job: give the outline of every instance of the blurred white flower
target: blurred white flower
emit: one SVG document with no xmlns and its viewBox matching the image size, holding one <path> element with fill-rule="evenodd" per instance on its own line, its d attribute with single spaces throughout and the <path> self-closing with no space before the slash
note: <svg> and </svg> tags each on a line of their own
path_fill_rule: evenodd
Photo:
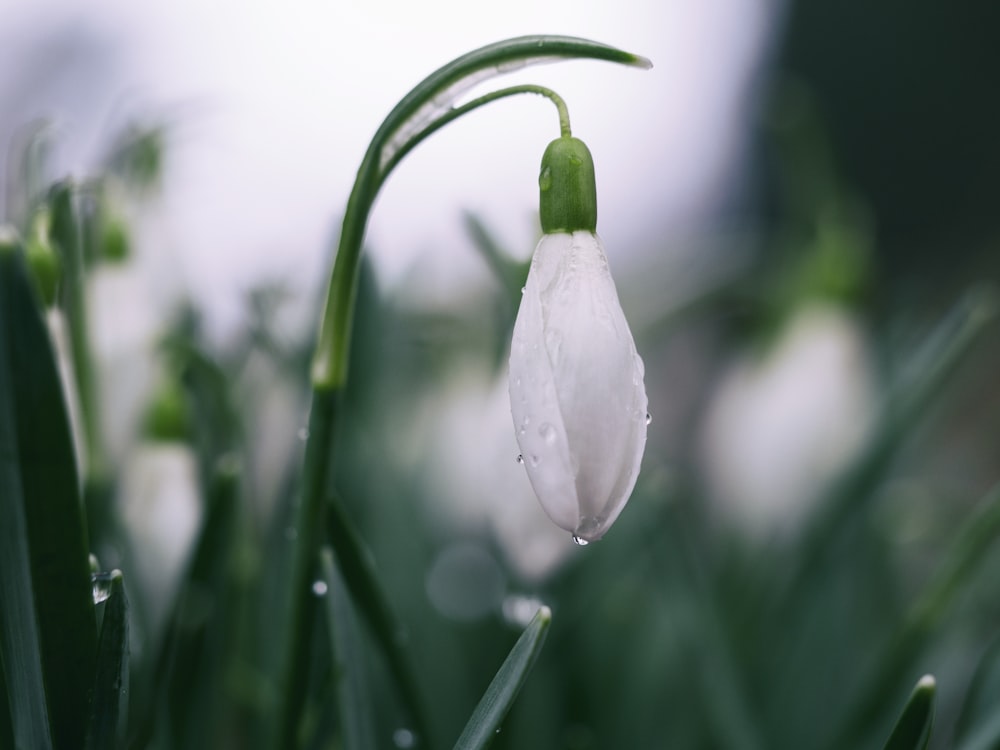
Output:
<svg viewBox="0 0 1000 750">
<path fill-rule="evenodd" d="M 797 311 L 773 346 L 761 357 L 740 359 L 722 379 L 706 418 L 700 449 L 709 490 L 725 511 L 755 535 L 793 529 L 820 491 L 857 452 L 871 428 L 876 402 L 876 388 L 863 327 L 849 311 L 834 305 L 814 304 Z"/>
<path fill-rule="evenodd" d="M 463 534 L 489 532 L 496 540 L 506 562 L 520 580 L 533 583 L 542 581 L 559 567 L 572 550 L 572 546 L 560 530 L 547 522 L 537 503 L 533 501 L 530 483 L 514 461 L 518 449 L 510 430 L 510 407 L 506 384 L 474 369 L 460 368 L 458 374 L 444 383 L 426 402 L 423 418 L 410 420 L 411 423 L 432 423 L 410 437 L 419 461 L 426 460 L 428 447 L 426 431 L 431 428 L 440 438 L 430 442 L 431 449 L 427 475 L 431 490 L 428 494 L 441 514 L 441 521 L 453 526 Z"/>
<path fill-rule="evenodd" d="M 643 382 L 644 370 L 618 298 L 601 240 L 594 232 L 584 231 L 545 233 L 536 249 L 513 332 L 510 361 L 509 390 L 516 436 L 528 476 L 543 509 L 557 525 L 571 532 L 579 544 L 601 538 L 621 512 L 635 485 L 644 449 L 647 430 L 647 398 Z"/>
<path fill-rule="evenodd" d="M 201 521 L 197 460 L 191 448 L 184 443 L 145 441 L 138 445 L 125 464 L 119 497 L 120 509 L 135 554 L 132 562 L 136 581 L 143 591 L 148 604 L 150 617 L 153 623 L 163 622 Z"/>
</svg>

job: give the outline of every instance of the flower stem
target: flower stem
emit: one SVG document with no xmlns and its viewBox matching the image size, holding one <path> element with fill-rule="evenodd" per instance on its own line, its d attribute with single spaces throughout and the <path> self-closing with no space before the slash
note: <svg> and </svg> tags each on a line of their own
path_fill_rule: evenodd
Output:
<svg viewBox="0 0 1000 750">
<path fill-rule="evenodd" d="M 529 93 L 537 94 L 550 99 L 557 109 L 559 118 L 560 136 L 567 138 L 572 136 L 569 113 L 564 100 L 555 91 L 542 86 L 531 84 L 524 84 L 495 91 L 472 100 L 463 105 L 450 109 L 410 139 L 405 145 L 401 146 L 385 164 L 379 182 L 379 188 L 391 171 L 414 147 L 438 130 L 462 116 L 486 104 L 515 95 Z"/>
</svg>

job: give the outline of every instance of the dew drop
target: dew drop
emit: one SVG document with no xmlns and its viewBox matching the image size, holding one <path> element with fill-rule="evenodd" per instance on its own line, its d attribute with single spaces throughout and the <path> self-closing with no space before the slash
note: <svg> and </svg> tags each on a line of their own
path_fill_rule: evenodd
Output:
<svg viewBox="0 0 1000 750">
<path fill-rule="evenodd" d="M 525 463 L 524 462 L 524 458 L 522 454 L 518 454 L 515 459 L 516 463 L 521 464 Z"/>
<path fill-rule="evenodd" d="M 539 176 L 539 189 L 544 192 L 552 188 L 552 179 L 551 168 L 547 166 L 542 171 Z"/>
<path fill-rule="evenodd" d="M 521 289 L 520 291 L 522 295 L 525 294 L 526 290 L 526 287 L 521 287 Z"/>
<path fill-rule="evenodd" d="M 555 427 L 548 423 L 543 423 L 539 429 L 539 434 L 547 445 L 554 445 L 558 437 Z"/>
<path fill-rule="evenodd" d="M 99 573 L 92 575 L 92 591 L 93 601 L 95 605 L 104 602 L 110 597 L 112 588 L 112 574 L 106 573 Z"/>
<path fill-rule="evenodd" d="M 312 585 L 312 590 L 313 594 L 319 597 L 325 596 L 328 590 L 328 587 L 326 582 L 322 580 L 315 580 Z"/>
<path fill-rule="evenodd" d="M 646 412 L 645 416 L 645 420 L 647 425 L 651 424 L 652 420 L 652 415 L 648 412 Z"/>
<path fill-rule="evenodd" d="M 590 542 L 584 538 L 574 534 L 572 537 L 573 542 L 579 546 L 587 546 Z"/>
<path fill-rule="evenodd" d="M 396 747 L 405 750 L 416 747 L 416 735 L 410 730 L 406 728 L 399 728 L 393 732 L 393 742 Z"/>
</svg>

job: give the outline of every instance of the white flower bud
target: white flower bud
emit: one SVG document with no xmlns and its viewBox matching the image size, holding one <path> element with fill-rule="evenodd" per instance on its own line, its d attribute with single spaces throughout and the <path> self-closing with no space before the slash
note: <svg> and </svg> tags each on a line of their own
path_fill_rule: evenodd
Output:
<svg viewBox="0 0 1000 750">
<path fill-rule="evenodd" d="M 545 234 L 535 251 L 513 333 L 509 377 L 512 416 L 524 466 L 543 509 L 557 525 L 571 532 L 578 544 L 600 539 L 622 511 L 636 482 L 647 434 L 647 398 L 643 382 L 644 369 L 622 310 L 600 238 L 589 230 Z"/>
</svg>

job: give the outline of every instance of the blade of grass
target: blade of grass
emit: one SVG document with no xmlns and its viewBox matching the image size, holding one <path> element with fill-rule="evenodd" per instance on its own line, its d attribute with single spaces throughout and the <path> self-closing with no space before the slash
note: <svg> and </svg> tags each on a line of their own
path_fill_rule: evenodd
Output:
<svg viewBox="0 0 1000 750">
<path fill-rule="evenodd" d="M 503 721 L 538 657 L 551 621 L 551 613 L 548 607 L 542 606 L 510 652 L 478 704 L 455 745 L 455 750 L 470 750 L 487 747 L 495 738 Z"/>
<path fill-rule="evenodd" d="M 169 734 L 187 747 L 211 747 L 211 730 L 216 714 L 213 709 L 223 688 L 226 666 L 225 658 L 232 634 L 226 626 L 232 624 L 227 605 L 227 591 L 232 574 L 234 546 L 236 539 L 240 473 L 236 461 L 223 460 L 218 463 L 208 493 L 205 516 L 184 577 L 178 588 L 150 679 L 152 683 L 142 716 L 137 723 L 131 747 L 146 747 L 156 730 L 155 721 L 161 719 L 170 723 Z"/>
<path fill-rule="evenodd" d="M 31 583 L 32 578 L 20 470 L 15 420 L 15 397 L 11 375 L 10 342 L 11 335 L 10 276 L 16 248 L 8 238 L 0 237 L 0 519 L 0 602 L 0 662 L 9 700 L 12 739 L 15 747 L 48 749 L 52 747 L 41 662 L 41 651 Z"/>
<path fill-rule="evenodd" d="M 326 546 L 321 552 L 321 583 L 326 586 L 317 593 L 323 596 L 327 618 L 327 631 L 331 641 L 331 650 L 334 660 L 334 669 L 344 750 L 373 750 L 376 746 L 371 707 L 367 691 L 363 649 L 358 635 L 351 604 L 345 584 L 330 548 Z"/>
<path fill-rule="evenodd" d="M 884 750 L 925 750 L 929 742 L 933 723 L 934 700 L 936 685 L 933 675 L 925 675 L 916 684 L 890 736 L 884 746 Z"/>
<path fill-rule="evenodd" d="M 955 725 L 954 738 L 954 746 L 959 750 L 989 750 L 1000 746 L 1000 713 L 995 709 L 1000 703 L 1000 641 L 996 641 L 985 653 L 977 668 Z"/>
<path fill-rule="evenodd" d="M 406 630 L 391 607 L 387 596 L 379 583 L 372 557 L 344 510 L 339 499 L 326 503 L 326 533 L 332 544 L 345 583 L 360 613 L 365 619 L 383 653 L 384 657 L 410 715 L 410 719 L 424 746 L 431 746 L 429 724 L 412 664 L 408 652 Z"/>
<path fill-rule="evenodd" d="M 859 746 L 859 741 L 878 719 L 880 714 L 879 698 L 892 692 L 935 632 L 955 597 L 976 571 L 984 556 L 992 550 L 1000 536 L 1000 486 L 996 486 L 981 502 L 978 510 L 962 527 L 949 547 L 942 562 L 911 609 L 889 648 L 874 667 L 868 682 L 854 697 L 852 708 L 847 714 L 848 718 L 831 748 Z"/>
<path fill-rule="evenodd" d="M 966 355 L 973 350 L 987 326 L 996 319 L 1000 303 L 996 288 L 982 285 L 967 292 L 951 312 L 934 330 L 906 368 L 905 376 L 895 386 L 869 443 L 856 462 L 829 490 L 801 537 L 796 565 L 792 568 L 793 575 L 779 591 L 786 602 L 794 600 L 802 587 L 811 585 L 818 568 L 827 560 L 839 537 L 838 533 L 872 497 L 875 488 L 908 435 L 930 411 Z"/>
<path fill-rule="evenodd" d="M 52 738 L 55 748 L 80 748 L 84 739 L 96 658 L 97 640 L 86 533 L 80 501 L 74 451 L 61 383 L 51 344 L 20 253 L 11 243 L 0 248 L 0 357 L 0 386 L 5 392 L 6 405 L 2 419 L 5 445 L 0 454 L 5 473 L 4 503 L 20 502 L 24 530 L 7 530 L 18 521 L 4 522 L 5 533 L 25 536 L 11 547 L 11 566 L 4 565 L 4 576 L 17 576 L 16 589 L 30 581 L 32 598 L 18 597 L 21 618 L 31 623 L 26 607 L 33 606 Z M 25 571 L 21 544 L 26 541 L 29 568 Z M 17 517 L 8 504 L 8 517 Z"/>
<path fill-rule="evenodd" d="M 68 180 L 54 185 L 49 197 L 52 214 L 51 236 L 59 251 L 64 270 L 62 289 L 63 303 L 68 323 L 73 372 L 77 388 L 85 444 L 83 460 L 78 468 L 86 481 L 103 481 L 106 466 L 101 435 L 100 416 L 97 401 L 97 385 L 90 351 L 84 255 L 85 231 L 82 225 L 77 202 L 79 189 Z"/>
<path fill-rule="evenodd" d="M 120 746 L 120 740 L 124 735 L 125 712 L 122 707 L 127 705 L 127 690 L 129 651 L 129 631 L 128 604 L 121 571 L 116 570 L 106 575 L 107 579 L 103 583 L 111 588 L 106 601 L 99 642 L 90 723 L 85 750 L 114 750 Z"/>
</svg>

